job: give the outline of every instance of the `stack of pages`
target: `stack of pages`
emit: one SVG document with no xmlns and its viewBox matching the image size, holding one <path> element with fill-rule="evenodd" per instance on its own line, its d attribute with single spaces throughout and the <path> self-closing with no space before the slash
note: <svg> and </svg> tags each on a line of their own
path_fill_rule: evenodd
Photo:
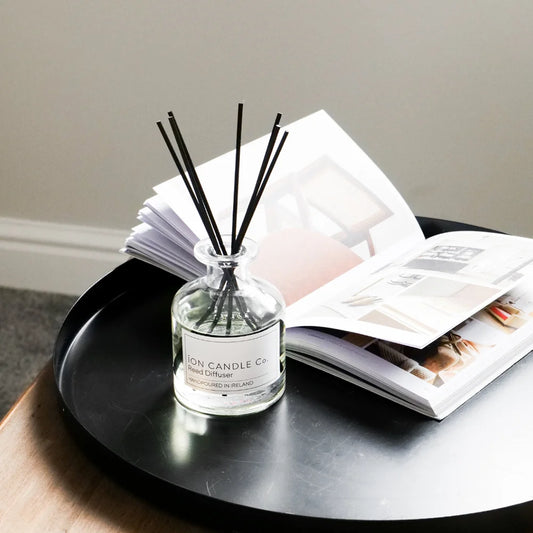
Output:
<svg viewBox="0 0 533 533">
<path fill-rule="evenodd" d="M 425 239 L 416 219 L 396 189 L 371 160 L 323 110 L 286 126 L 290 134 L 247 234 L 259 244 L 259 253 L 249 270 L 279 287 L 286 301 L 287 348 L 289 356 L 372 391 L 433 418 L 442 419 L 527 353 L 533 345 L 533 239 L 485 232 L 451 232 Z M 133 229 L 122 251 L 188 280 L 203 274 L 204 266 L 193 257 L 193 245 L 207 234 L 180 176 L 154 186 L 155 195 L 147 199 L 138 216 L 141 223 Z M 223 234 L 231 231 L 233 181 L 235 154 L 230 152 L 196 168 L 214 215 Z M 268 135 L 241 147 L 240 206 L 247 206 L 268 140 Z"/>
</svg>

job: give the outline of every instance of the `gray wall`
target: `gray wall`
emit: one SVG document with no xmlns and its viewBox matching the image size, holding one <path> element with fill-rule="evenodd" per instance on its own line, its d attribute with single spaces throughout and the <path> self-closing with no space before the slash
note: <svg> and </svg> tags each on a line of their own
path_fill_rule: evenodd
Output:
<svg viewBox="0 0 533 533">
<path fill-rule="evenodd" d="M 182 126 L 197 164 L 232 148 L 237 101 L 246 100 L 245 140 L 267 133 L 276 110 L 283 111 L 285 124 L 323 107 L 335 118 L 388 175 L 417 214 L 462 220 L 533 236 L 533 221 L 530 216 L 531 170 L 533 166 L 533 66 L 533 2 L 477 0 L 415 1 L 210 0 L 93 0 L 84 2 L 61 0 L 5 0 L 0 3 L 1 118 L 0 123 L 0 216 L 122 229 L 132 227 L 138 207 L 151 192 L 151 186 L 176 174 L 154 124 L 173 108 Z"/>
</svg>

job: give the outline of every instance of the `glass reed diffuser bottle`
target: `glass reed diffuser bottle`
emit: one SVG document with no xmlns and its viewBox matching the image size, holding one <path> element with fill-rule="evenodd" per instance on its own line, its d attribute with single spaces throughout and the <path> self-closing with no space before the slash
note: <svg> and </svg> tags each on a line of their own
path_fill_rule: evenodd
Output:
<svg viewBox="0 0 533 533">
<path fill-rule="evenodd" d="M 189 408 L 206 414 L 225 415 L 238 415 L 257 412 L 267 408 L 281 397 L 285 388 L 285 352 L 283 315 L 284 305 L 282 297 L 276 288 L 265 281 L 250 276 L 247 267 L 258 251 L 254 241 L 245 238 L 237 254 L 221 255 L 216 253 L 210 239 L 198 242 L 194 251 L 196 258 L 207 266 L 207 274 L 184 285 L 175 295 L 172 306 L 174 392 L 179 402 Z"/>
<path fill-rule="evenodd" d="M 277 114 L 254 187 L 238 231 L 237 226 L 240 152 L 243 106 L 241 102 L 238 107 L 231 237 L 224 239 L 221 235 L 186 145 L 173 113 L 168 112 L 168 118 L 181 158 L 181 162 L 160 120 L 157 124 L 162 136 L 209 237 L 195 245 L 195 256 L 208 267 L 206 276 L 187 283 L 176 293 L 171 307 L 172 321 L 174 392 L 178 401 L 187 407 L 206 414 L 225 415 L 237 415 L 257 412 L 267 408 L 282 396 L 285 386 L 284 302 L 279 292 L 271 284 L 249 276 L 246 267 L 257 251 L 256 244 L 244 237 L 288 135 L 285 130 L 275 150 L 281 114 Z"/>
</svg>

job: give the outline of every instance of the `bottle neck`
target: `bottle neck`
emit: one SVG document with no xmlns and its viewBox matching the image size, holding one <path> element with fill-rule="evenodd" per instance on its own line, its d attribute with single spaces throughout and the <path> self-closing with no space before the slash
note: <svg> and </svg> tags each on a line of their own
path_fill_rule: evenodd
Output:
<svg viewBox="0 0 533 533">
<path fill-rule="evenodd" d="M 229 281 L 234 281 L 238 284 L 248 282 L 249 278 L 249 271 L 246 265 L 235 265 L 229 266 L 226 264 L 222 265 L 207 265 L 206 277 L 205 277 L 208 287 L 219 290 Z"/>
<path fill-rule="evenodd" d="M 194 249 L 194 256 L 201 262 L 207 266 L 206 281 L 209 287 L 218 290 L 227 286 L 228 281 L 233 281 L 231 286 L 236 288 L 233 282 L 240 283 L 246 283 L 250 278 L 248 266 L 255 256 L 257 252 L 257 247 L 255 243 L 249 239 L 245 239 L 240 249 L 236 254 L 228 255 L 217 255 L 209 239 L 205 239 L 197 243 Z M 230 242 L 225 243 L 226 249 L 230 249 Z"/>
</svg>

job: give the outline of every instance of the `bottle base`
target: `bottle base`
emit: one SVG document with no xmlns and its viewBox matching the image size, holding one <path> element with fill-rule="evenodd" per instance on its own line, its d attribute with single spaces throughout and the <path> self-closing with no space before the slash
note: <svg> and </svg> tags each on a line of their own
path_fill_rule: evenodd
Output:
<svg viewBox="0 0 533 533">
<path fill-rule="evenodd" d="M 285 373 L 283 372 L 275 381 L 256 390 L 239 393 L 221 394 L 194 389 L 185 383 L 182 365 L 180 365 L 174 375 L 174 394 L 179 403 L 188 409 L 204 414 L 220 416 L 239 416 L 261 412 L 274 404 L 283 396 L 285 389 Z"/>
</svg>

